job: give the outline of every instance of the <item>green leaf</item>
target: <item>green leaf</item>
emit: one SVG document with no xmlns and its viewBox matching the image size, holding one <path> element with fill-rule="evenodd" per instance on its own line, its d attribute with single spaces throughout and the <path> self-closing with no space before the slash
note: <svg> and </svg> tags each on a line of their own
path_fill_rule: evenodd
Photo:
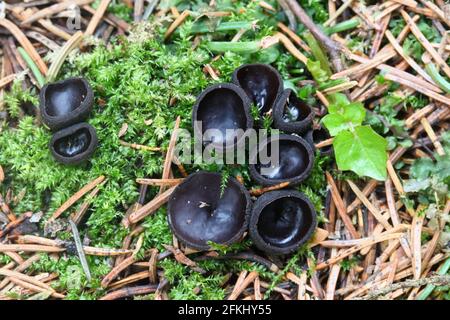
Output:
<svg viewBox="0 0 450 320">
<path fill-rule="evenodd" d="M 321 65 L 319 61 L 314 61 L 310 59 L 308 59 L 306 65 L 309 71 L 312 75 L 314 79 L 318 84 L 322 84 L 328 80 L 328 76 L 326 71 L 321 68 Z"/>
<path fill-rule="evenodd" d="M 422 190 L 426 190 L 430 185 L 430 179 L 418 180 L 414 179 L 404 180 L 404 188 L 405 192 L 409 193 L 412 192 L 418 192 Z"/>
<path fill-rule="evenodd" d="M 418 158 L 413 164 L 410 169 L 410 173 L 411 177 L 422 180 L 427 178 L 432 174 L 434 170 L 434 165 L 435 167 L 433 160 L 429 158 Z"/>
<path fill-rule="evenodd" d="M 385 139 L 379 135 L 369 126 L 358 126 L 353 131 L 347 130 L 340 131 L 333 141 L 333 145 L 335 152 L 337 165 L 340 170 L 350 170 L 361 176 L 367 176 L 379 180 L 386 180 L 386 167 L 387 155 L 386 151 L 387 143 Z"/>
<path fill-rule="evenodd" d="M 325 116 L 322 120 L 325 126 L 329 131 L 332 136 L 336 136 L 340 132 L 347 129 L 351 129 L 357 126 L 360 126 L 365 117 L 366 113 L 365 109 L 361 103 L 358 102 L 356 103 L 345 104 L 337 103 L 329 106 L 328 110 L 329 114 Z"/>
</svg>

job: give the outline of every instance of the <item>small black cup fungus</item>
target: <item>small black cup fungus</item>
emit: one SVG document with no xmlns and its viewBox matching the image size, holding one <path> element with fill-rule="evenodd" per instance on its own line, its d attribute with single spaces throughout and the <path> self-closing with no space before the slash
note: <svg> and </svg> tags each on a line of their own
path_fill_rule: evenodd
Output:
<svg viewBox="0 0 450 320">
<path fill-rule="evenodd" d="M 314 113 L 311 107 L 299 98 L 292 89 L 285 89 L 278 99 L 274 107 L 273 112 L 274 127 L 288 133 L 295 133 L 300 134 L 308 130 L 311 126 L 314 117 Z"/>
<path fill-rule="evenodd" d="M 189 247 L 200 250 L 206 250 L 210 248 L 208 241 L 220 244 L 227 245 L 239 241 L 247 228 L 249 216 L 251 209 L 251 201 L 249 193 L 236 179 L 230 177 L 222 195 L 221 192 L 221 173 L 200 171 L 190 175 L 174 191 L 168 201 L 168 223 L 175 236 Z"/>
<path fill-rule="evenodd" d="M 315 151 L 315 144 L 317 144 L 330 138 L 332 138 L 331 137 L 328 131 L 325 127 L 321 126 L 319 128 L 313 129 L 312 128 L 306 132 L 303 136 L 306 141 L 311 145 L 311 146 Z M 323 155 L 330 155 L 333 153 L 333 149 L 332 145 L 331 145 L 320 148 L 320 154 Z"/>
<path fill-rule="evenodd" d="M 244 131 L 253 127 L 253 119 L 250 113 L 250 101 L 243 90 L 234 84 L 224 83 L 210 86 L 199 95 L 193 108 L 192 120 L 194 129 L 197 134 L 203 135 L 203 141 L 205 145 L 212 144 L 218 147 L 232 148 L 243 140 L 243 135 L 239 136 L 235 134 L 240 128 Z M 215 133 L 216 129 L 220 132 Z"/>
<path fill-rule="evenodd" d="M 98 143 L 96 132 L 92 126 L 86 123 L 79 123 L 61 130 L 55 133 L 52 138 L 49 145 L 53 157 L 59 162 L 65 164 L 78 164 L 88 159 L 94 152 Z"/>
<path fill-rule="evenodd" d="M 291 186 L 298 184 L 308 177 L 313 167 L 314 159 L 314 152 L 310 145 L 303 139 L 295 135 L 281 134 L 272 136 L 261 143 L 253 150 L 250 156 L 251 162 L 249 167 L 252 178 L 260 184 L 265 185 L 275 185 L 284 182 L 289 182 Z M 275 146 L 274 142 L 278 142 L 278 161 L 272 162 L 272 152 L 276 152 Z M 265 162 L 262 156 L 267 157 Z"/>
<path fill-rule="evenodd" d="M 276 191 L 268 192 L 259 197 L 254 204 L 251 215 L 249 227 L 250 235 L 254 243 L 259 249 L 271 254 L 287 254 L 293 252 L 300 246 L 309 240 L 312 236 L 317 224 L 316 213 L 313 205 L 309 199 L 303 194 L 297 191 L 291 190 Z"/>
<path fill-rule="evenodd" d="M 243 88 L 248 96 L 258 108 L 261 114 L 268 112 L 274 105 L 278 97 L 281 93 L 283 89 L 283 81 L 278 71 L 271 66 L 266 64 L 245 64 L 236 69 L 233 73 L 232 78 L 232 82 Z"/>
<path fill-rule="evenodd" d="M 92 108 L 93 102 L 93 92 L 91 87 L 87 81 L 83 78 L 72 78 L 45 85 L 40 92 L 40 108 L 43 121 L 50 129 L 57 130 L 85 120 L 88 116 Z"/>
</svg>

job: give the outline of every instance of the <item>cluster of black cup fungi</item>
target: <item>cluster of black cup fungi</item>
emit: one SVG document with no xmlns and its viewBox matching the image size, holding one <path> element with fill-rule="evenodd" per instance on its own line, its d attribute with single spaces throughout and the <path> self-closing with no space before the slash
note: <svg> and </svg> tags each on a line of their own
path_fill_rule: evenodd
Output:
<svg viewBox="0 0 450 320">
<path fill-rule="evenodd" d="M 60 163 L 73 165 L 78 164 L 88 159 L 94 152 L 97 146 L 98 141 L 95 129 L 85 121 L 88 117 L 92 109 L 93 103 L 93 92 L 91 87 L 87 81 L 83 78 L 72 78 L 45 85 L 40 92 L 40 108 L 42 120 L 54 133 L 50 141 L 49 146 L 51 152 L 54 158 Z"/>
<path fill-rule="evenodd" d="M 285 133 L 269 136 L 250 151 L 250 173 L 253 180 L 264 186 L 270 186 L 289 181 L 289 188 L 298 185 L 308 177 L 313 167 L 314 161 L 315 144 L 330 137 L 325 128 L 313 128 L 314 111 L 290 89 L 283 89 L 283 81 L 277 70 L 267 64 L 247 64 L 236 69 L 232 76 L 232 83 L 215 84 L 207 88 L 199 95 L 193 108 L 192 121 L 194 130 L 201 134 L 210 129 L 222 131 L 222 138 L 215 136 L 203 137 L 203 143 L 230 148 L 234 148 L 242 142 L 233 135 L 227 135 L 227 130 L 234 129 L 246 130 L 259 125 L 253 123 L 250 108 L 253 103 L 262 114 L 272 111 L 273 127 Z M 221 173 L 200 171 L 190 175 L 173 191 L 168 204 L 168 220 L 173 233 L 189 247 L 200 250 L 210 249 L 210 241 L 218 244 L 229 245 L 242 239 L 247 229 L 254 243 L 259 249 L 271 254 L 286 254 L 292 252 L 312 237 L 317 223 L 315 208 L 308 197 L 293 189 L 289 189 L 266 192 L 253 202 L 247 189 L 234 178 L 230 177 L 224 190 L 221 190 Z M 276 140 L 279 144 L 279 164 L 263 164 L 258 161 L 258 153 L 271 151 L 270 144 Z M 329 148 L 320 150 L 327 155 L 333 151 Z"/>
</svg>

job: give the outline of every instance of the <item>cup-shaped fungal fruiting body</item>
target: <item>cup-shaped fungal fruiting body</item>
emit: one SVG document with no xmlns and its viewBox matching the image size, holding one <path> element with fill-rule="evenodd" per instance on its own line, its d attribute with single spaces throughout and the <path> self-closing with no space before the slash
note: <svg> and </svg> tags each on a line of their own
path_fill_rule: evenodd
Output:
<svg viewBox="0 0 450 320">
<path fill-rule="evenodd" d="M 252 150 L 250 157 L 251 161 L 250 167 L 250 173 L 253 179 L 260 184 L 269 186 L 278 184 L 284 182 L 289 182 L 289 185 L 297 185 L 308 177 L 313 167 L 314 159 L 314 152 L 310 145 L 303 139 L 295 135 L 282 134 L 271 136 L 260 143 Z"/>
<path fill-rule="evenodd" d="M 305 133 L 303 135 L 304 139 L 310 144 L 313 149 L 315 149 L 315 145 L 326 140 L 331 138 L 331 137 L 328 131 L 325 127 L 321 126 L 319 127 L 314 129 L 312 128 Z M 330 145 L 320 148 L 320 154 L 323 155 L 330 155 L 333 153 L 333 149 L 332 145 Z"/>
<path fill-rule="evenodd" d="M 50 142 L 49 147 L 54 158 L 60 163 L 73 165 L 78 164 L 88 159 L 94 152 L 98 143 L 96 131 L 92 126 L 87 123 L 82 122 L 68 127 L 56 132 L 53 136 Z"/>
<path fill-rule="evenodd" d="M 253 124 L 253 119 L 250 113 L 250 101 L 243 90 L 234 84 L 225 83 L 209 86 L 199 95 L 193 108 L 192 121 L 193 127 L 197 135 L 202 135 L 204 145 L 212 144 L 218 148 L 223 148 L 228 149 L 233 148 L 244 139 L 243 133 L 248 129 L 252 128 Z"/>
<path fill-rule="evenodd" d="M 283 81 L 278 71 L 268 64 L 245 64 L 236 69 L 233 73 L 232 78 L 232 82 L 243 88 L 246 93 L 253 103 L 259 110 L 261 115 L 271 110 L 283 89 Z"/>
<path fill-rule="evenodd" d="M 251 201 L 249 193 L 236 179 L 230 177 L 225 187 L 221 189 L 222 179 L 221 174 L 203 171 L 199 171 L 190 175 L 174 190 L 168 202 L 168 221 L 171 229 L 175 236 L 189 247 L 200 250 L 206 250 L 210 248 L 209 242 L 227 245 L 240 240 L 248 226 L 248 221 L 251 208 Z"/>
<path fill-rule="evenodd" d="M 51 130 L 57 130 L 85 120 L 88 116 L 92 108 L 93 102 L 93 92 L 91 87 L 85 78 L 71 78 L 57 82 L 47 84 L 40 90 L 40 108 L 43 121 Z"/>
<path fill-rule="evenodd" d="M 259 249 L 271 254 L 286 254 L 291 253 L 311 238 L 317 225 L 316 213 L 313 205 L 309 199 L 303 194 L 297 191 L 291 190 L 282 190 L 276 191 L 268 192 L 259 197 L 254 204 L 251 215 L 249 226 L 250 235 L 254 243 Z"/>
<path fill-rule="evenodd" d="M 311 107 L 299 98 L 292 89 L 286 89 L 279 97 L 273 109 L 273 114 L 274 127 L 288 133 L 293 133 L 300 134 L 307 131 L 311 127 L 314 116 L 314 113 Z"/>
</svg>

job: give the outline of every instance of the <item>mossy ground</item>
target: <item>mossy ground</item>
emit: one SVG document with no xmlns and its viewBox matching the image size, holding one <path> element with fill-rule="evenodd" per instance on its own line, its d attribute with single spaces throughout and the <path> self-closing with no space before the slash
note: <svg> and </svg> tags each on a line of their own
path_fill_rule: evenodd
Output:
<svg viewBox="0 0 450 320">
<path fill-rule="evenodd" d="M 63 203 L 85 184 L 103 174 L 108 179 L 89 208 L 87 221 L 80 226 L 80 236 L 88 238 L 92 246 L 118 248 L 129 231 L 120 222 L 128 207 L 138 200 L 138 187 L 136 178 L 161 176 L 164 157 L 160 152 L 142 151 L 120 146 L 118 132 L 124 123 L 128 124 L 127 134 L 121 139 L 129 142 L 166 148 L 176 117 L 181 116 L 181 128 L 191 129 L 191 109 L 197 94 L 214 81 L 202 71 L 204 65 L 209 62 L 218 73 L 221 82 L 229 81 L 232 71 L 241 64 L 251 62 L 273 62 L 286 81 L 305 77 L 303 65 L 279 47 L 269 55 L 224 53 L 217 61 L 211 62 L 212 55 L 202 44 L 193 50 L 191 36 L 187 33 L 193 21 L 188 21 L 179 29 L 168 44 L 162 44 L 162 36 L 168 23 L 163 21 L 153 21 L 137 27 L 129 39 L 118 38 L 108 45 L 97 43 L 90 52 L 72 54 L 59 75 L 61 79 L 73 76 L 83 76 L 89 80 L 95 93 L 95 106 L 89 121 L 97 130 L 100 146 L 89 163 L 79 167 L 70 167 L 56 164 L 47 147 L 51 134 L 34 115 L 21 115 L 20 102 L 30 102 L 37 106 L 37 92 L 22 92 L 19 81 L 4 100 L 12 121 L 3 123 L 0 129 L 0 164 L 5 168 L 6 180 L 0 187 L 2 195 L 10 188 L 17 198 L 11 208 L 18 213 L 41 210 L 46 214 L 40 225 Z M 170 284 L 169 297 L 181 299 L 223 299 L 226 293 L 218 286 L 228 272 L 237 273 L 243 269 L 258 270 L 265 281 L 272 282 L 280 278 L 256 263 L 238 261 L 203 261 L 198 265 L 209 272 L 205 275 L 201 275 L 171 259 L 164 259 L 159 264 Z M 88 284 L 77 256 L 63 255 L 58 261 L 45 254 L 33 269 L 59 273 L 58 287 L 67 293 L 68 299 L 95 299 L 105 293 L 100 287 L 101 278 L 111 269 L 109 258 L 87 257 L 94 279 Z M 235 13 L 244 8 L 244 12 L 228 19 L 233 20 L 259 21 L 259 29 L 245 33 L 242 41 L 259 39 L 274 32 L 278 17 L 266 13 L 253 1 L 228 2 L 223 5 L 232 6 Z M 166 220 L 166 209 L 163 207 L 143 222 L 145 230 L 142 251 L 151 248 L 164 249 L 163 244 L 170 244 L 173 239 Z M 311 178 L 299 188 L 311 197 L 320 213 L 324 202 L 325 186 L 323 169 L 329 165 L 328 159 L 319 158 Z M 245 166 L 229 168 L 216 165 L 202 166 L 185 166 L 189 173 L 199 168 L 243 176 L 248 188 L 253 186 Z M 310 1 L 310 12 L 316 20 L 323 21 L 327 15 L 322 1 Z M 303 249 L 286 260 L 286 266 L 296 273 L 300 270 L 298 259 L 306 251 Z M 207 37 L 216 40 L 230 40 L 233 34 L 214 34 Z M 249 240 L 232 249 L 238 251 L 251 245 Z M 72 238 L 68 232 L 58 232 L 57 237 L 64 239 Z M 74 274 L 82 275 L 80 282 L 73 286 Z M 158 191 L 152 187 L 147 195 L 150 200 Z M 63 215 L 67 216 L 77 209 L 78 203 Z M 8 257 L 0 255 L 2 263 Z M 194 288 L 201 289 L 197 295 Z"/>
</svg>

